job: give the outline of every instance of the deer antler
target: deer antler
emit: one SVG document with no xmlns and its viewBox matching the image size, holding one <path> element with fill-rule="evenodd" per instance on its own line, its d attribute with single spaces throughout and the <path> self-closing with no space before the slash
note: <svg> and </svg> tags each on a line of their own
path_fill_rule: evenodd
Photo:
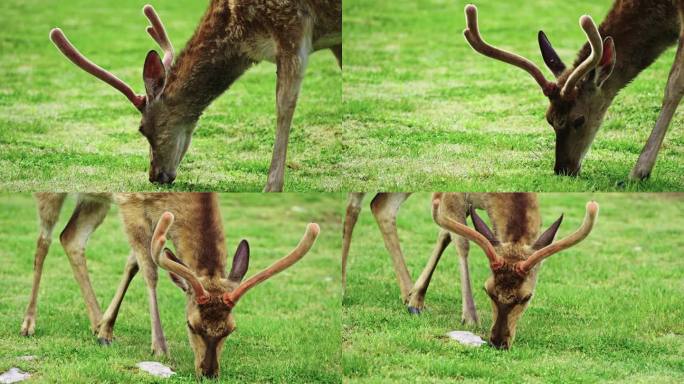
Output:
<svg viewBox="0 0 684 384">
<path fill-rule="evenodd" d="M 148 33 L 162 49 L 164 53 L 162 61 L 165 68 L 168 72 L 173 62 L 174 56 L 174 50 L 161 20 L 152 5 L 148 4 L 143 7 L 143 12 L 152 25 L 146 28 Z"/>
<path fill-rule="evenodd" d="M 563 239 L 555 242 L 533 253 L 530 257 L 523 261 L 517 263 L 515 267 L 517 273 L 523 275 L 529 272 L 532 268 L 543 260 L 565 249 L 572 247 L 586 238 L 592 230 L 598 214 L 599 206 L 597 202 L 591 201 L 586 204 L 586 214 L 583 223 L 579 229 L 575 232 Z"/>
<path fill-rule="evenodd" d="M 307 227 L 306 232 L 294 250 L 288 255 L 282 258 L 267 268 L 258 273 L 239 285 L 236 289 L 223 295 L 223 301 L 228 307 L 233 308 L 241 297 L 250 289 L 280 272 L 288 268 L 301 259 L 310 249 L 313 245 L 320 231 L 318 224 L 310 223 Z"/>
<path fill-rule="evenodd" d="M 88 73 L 108 84 L 119 91 L 127 97 L 138 110 L 142 111 L 146 103 L 146 97 L 135 93 L 131 87 L 110 72 L 100 67 L 88 59 L 77 50 L 66 37 L 60 28 L 53 28 L 50 33 L 50 38 L 59 50 L 73 63 Z"/>
<path fill-rule="evenodd" d="M 184 265 L 173 260 L 175 257 L 169 248 L 164 248 L 167 233 L 174 221 L 174 217 L 172 213 L 168 212 L 164 212 L 161 216 L 158 222 L 153 235 L 151 243 L 151 257 L 158 266 L 179 276 L 186 280 L 191 286 L 195 294 L 197 304 L 206 304 L 209 300 L 209 296 L 201 283 L 195 274 Z"/>
<path fill-rule="evenodd" d="M 464 36 L 474 50 L 485 56 L 513 65 L 526 71 L 532 76 L 542 89 L 545 95 L 550 96 L 558 89 L 556 84 L 547 80 L 538 66 L 537 66 L 529 60 L 521 56 L 515 54 L 492 46 L 486 43 L 482 38 L 479 31 L 478 22 L 477 10 L 476 6 L 470 4 L 465 7 L 465 12 L 467 24 L 467 29 L 464 30 Z"/>
<path fill-rule="evenodd" d="M 478 244 L 484 251 L 489 261 L 491 269 L 495 271 L 499 269 L 504 265 L 504 261 L 498 256 L 494 247 L 487 238 L 475 230 L 450 218 L 438 214 L 439 205 L 441 201 L 441 194 L 437 193 L 433 196 L 433 218 L 436 223 L 443 228 L 459 235 Z"/>
<path fill-rule="evenodd" d="M 571 73 L 561 91 L 561 96 L 564 96 L 572 92 L 579 81 L 581 79 L 590 71 L 599 65 L 603 56 L 603 43 L 598 28 L 591 17 L 587 15 L 585 15 L 580 18 L 580 25 L 585 32 L 591 47 L 591 54 Z"/>
</svg>

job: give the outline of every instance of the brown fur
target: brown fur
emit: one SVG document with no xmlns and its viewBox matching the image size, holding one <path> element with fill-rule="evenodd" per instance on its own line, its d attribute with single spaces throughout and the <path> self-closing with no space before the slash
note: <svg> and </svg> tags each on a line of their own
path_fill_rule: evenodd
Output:
<svg viewBox="0 0 684 384">
<path fill-rule="evenodd" d="M 175 177 L 175 170 L 189 144 L 189 136 L 203 110 L 254 64 L 262 60 L 269 60 L 278 64 L 278 130 L 267 190 L 278 191 L 282 188 L 287 139 L 307 56 L 310 52 L 325 49 L 341 50 L 341 1 L 299 0 L 277 1 L 212 0 L 195 32 L 166 76 L 165 85 L 162 92 L 151 99 L 143 112 L 141 131 L 148 139 L 152 147 L 152 156 L 150 174 L 150 181 L 167 182 Z M 178 135 L 185 135 L 182 145 L 178 145 Z"/>
<path fill-rule="evenodd" d="M 225 337 L 234 326 L 230 309 L 221 302 L 220 295 L 235 288 L 235 284 L 229 282 L 225 279 L 226 253 L 217 197 L 213 194 L 193 193 L 142 193 L 124 194 L 82 194 L 78 196 L 79 203 L 60 238 L 74 267 L 74 274 L 82 289 L 93 329 L 97 332 L 100 344 L 111 344 L 116 316 L 127 287 L 140 266 L 149 288 L 152 302 L 151 311 L 153 329 L 152 346 L 154 354 L 168 354 L 166 343 L 156 309 L 156 297 L 157 269 L 149 254 L 152 233 L 159 217 L 165 211 L 172 212 L 179 218 L 170 235 L 181 260 L 204 279 L 210 293 L 214 293 L 213 301 L 201 308 L 193 302 L 192 296 L 188 295 L 188 321 L 193 320 L 194 327 L 209 335 Z M 118 204 L 131 247 L 137 259 L 132 258 L 117 295 L 103 317 L 91 286 L 85 266 L 85 241 L 102 221 L 112 201 Z M 27 335 L 34 333 L 37 292 L 43 260 L 49 245 L 49 235 L 58 218 L 60 209 L 66 194 L 36 194 L 42 228 L 36 253 L 36 269 L 32 297 L 22 328 L 22 334 Z M 197 361 L 198 373 L 218 374 L 218 359 L 221 350 L 214 350 L 206 353 L 202 348 L 192 345 L 197 355 L 213 357 L 216 361 L 211 364 Z M 205 372 L 201 370 L 202 364 L 214 370 Z M 211 345 L 215 347 L 224 343 L 215 340 Z"/>
<path fill-rule="evenodd" d="M 605 113 L 620 90 L 632 81 L 642 71 L 649 66 L 668 48 L 676 43 L 682 33 L 682 20 L 684 20 L 684 2 L 669 0 L 616 0 L 599 28 L 602 37 L 612 37 L 615 44 L 616 56 L 612 73 L 602 73 L 607 77 L 603 83 L 598 86 L 596 82 L 599 70 L 593 70 L 580 81 L 575 90 L 564 96 L 557 93 L 550 96 L 550 106 L 545 116 L 556 132 L 556 173 L 574 175 L 578 174 L 583 160 L 603 120 Z M 575 68 L 589 56 L 591 49 L 587 42 L 580 51 L 574 64 L 557 77 L 558 89 L 562 88 Z M 655 162 L 655 154 L 646 159 L 641 158 L 632 174 L 632 178 L 641 179 L 648 177 Z M 669 123 L 668 118 L 665 126 L 658 125 L 653 131 L 666 130 Z M 646 146 L 654 146 L 653 138 Z M 584 124 L 576 125 L 583 118 Z M 640 166 L 645 169 L 635 171 Z"/>
<path fill-rule="evenodd" d="M 485 209 L 494 228 L 493 232 L 499 241 L 494 247 L 498 255 L 503 261 L 503 265 L 493 271 L 485 283 L 485 289 L 491 300 L 494 320 L 490 338 L 491 343 L 498 348 L 509 348 L 514 340 L 517 322 L 529 303 L 536 285 L 539 265 L 534 266 L 526 275 L 521 275 L 515 268 L 516 264 L 528 258 L 535 250 L 533 246 L 540 236 L 541 219 L 538 200 L 535 193 L 445 193 L 439 194 L 439 208 L 437 214 L 465 225 L 470 207 Z M 410 195 L 402 193 L 383 193 L 375 196 L 371 203 L 371 208 L 381 230 L 386 246 L 392 257 L 403 298 L 408 304 L 408 312 L 420 314 L 432 275 L 446 247 L 452 242 L 456 245 L 460 259 L 462 302 L 462 322 L 477 325 L 478 319 L 472 294 L 468 263 L 469 244 L 468 240 L 442 229 L 438 237 L 433 253 L 419 278 L 405 296 L 404 277 L 410 279 L 399 244 L 399 239 L 396 230 L 396 216 L 400 206 Z M 353 230 L 364 194 L 350 194 L 344 226 L 342 259 L 343 269 L 342 274 L 346 277 L 347 259 Z"/>
</svg>

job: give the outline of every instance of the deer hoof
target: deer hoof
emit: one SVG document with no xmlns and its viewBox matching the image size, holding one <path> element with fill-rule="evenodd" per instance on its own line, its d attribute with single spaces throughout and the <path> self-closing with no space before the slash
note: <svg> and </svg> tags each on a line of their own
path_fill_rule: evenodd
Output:
<svg viewBox="0 0 684 384">
<path fill-rule="evenodd" d="M 112 340 L 107 338 L 101 337 L 99 338 L 98 339 L 98 343 L 103 346 L 111 346 L 112 342 Z"/>
<path fill-rule="evenodd" d="M 408 306 L 407 309 L 410 314 L 415 315 L 420 315 L 421 313 L 421 309 L 412 306 Z"/>
<path fill-rule="evenodd" d="M 651 169 L 646 169 L 638 166 L 634 168 L 630 174 L 630 180 L 639 182 L 640 181 L 644 181 L 650 178 L 651 174 Z"/>
<path fill-rule="evenodd" d="M 24 321 L 21 328 L 21 335 L 26 337 L 31 336 L 34 334 L 35 330 L 35 321 L 32 319 L 27 318 Z"/>
</svg>

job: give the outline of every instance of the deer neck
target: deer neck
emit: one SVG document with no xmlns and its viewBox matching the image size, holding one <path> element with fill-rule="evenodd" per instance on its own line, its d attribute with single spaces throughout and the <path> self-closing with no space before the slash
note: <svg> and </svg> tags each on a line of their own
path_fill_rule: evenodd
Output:
<svg viewBox="0 0 684 384">
<path fill-rule="evenodd" d="M 493 229 L 497 238 L 504 243 L 527 245 L 532 244 L 538 236 L 541 223 L 539 210 L 539 206 L 536 195 L 531 193 L 494 193 L 487 196 L 485 204 L 486 209 L 492 223 Z"/>
<path fill-rule="evenodd" d="M 218 277 L 224 278 L 226 274 L 226 253 L 224 235 L 217 196 L 212 193 L 188 193 L 183 207 L 184 214 L 178 216 L 174 226 L 178 226 L 174 242 L 178 255 L 184 263 L 199 276 Z"/>
<path fill-rule="evenodd" d="M 241 52 L 238 41 L 228 36 L 230 16 L 229 11 L 219 8 L 228 6 L 226 2 L 213 1 L 192 37 L 177 58 L 168 75 L 164 90 L 164 100 L 195 123 L 206 108 L 219 96 L 229 88 L 254 62 Z"/>
<path fill-rule="evenodd" d="M 611 36 L 614 40 L 616 49 L 616 64 L 612 74 L 603 85 L 602 90 L 611 100 L 623 88 L 654 62 L 666 49 L 677 42 L 680 31 L 680 22 L 677 10 L 672 0 L 648 0 L 626 1 L 618 0 L 599 28 L 601 35 L 605 37 Z M 575 67 L 590 55 L 590 47 L 588 43 L 582 49 L 574 66 Z"/>
</svg>

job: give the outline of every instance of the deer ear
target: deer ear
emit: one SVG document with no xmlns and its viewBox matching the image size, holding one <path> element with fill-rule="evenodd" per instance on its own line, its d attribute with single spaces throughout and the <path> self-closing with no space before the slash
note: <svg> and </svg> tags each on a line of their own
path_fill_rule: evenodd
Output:
<svg viewBox="0 0 684 384">
<path fill-rule="evenodd" d="M 538 40 L 542 56 L 547 66 L 551 71 L 555 77 L 558 77 L 565 71 L 566 67 L 558 55 L 543 31 L 539 31 L 538 36 Z"/>
<path fill-rule="evenodd" d="M 563 215 L 562 215 L 539 237 L 532 247 L 534 250 L 538 250 L 544 248 L 552 243 L 559 228 L 561 224 L 563 219 Z"/>
<path fill-rule="evenodd" d="M 249 257 L 250 253 L 249 244 L 246 240 L 242 240 L 238 246 L 238 247 L 233 258 L 233 261 L 230 273 L 228 279 L 235 282 L 241 282 L 245 275 L 248 269 L 249 263 Z"/>
<path fill-rule="evenodd" d="M 470 209 L 470 213 L 475 229 L 486 238 L 491 244 L 495 246 L 500 244 L 500 242 L 489 228 L 476 212 L 474 208 L 471 205 Z"/>
<path fill-rule="evenodd" d="M 603 46 L 603 56 L 601 62 L 597 68 L 596 81 L 597 86 L 600 88 L 609 77 L 612 73 L 616 63 L 616 51 L 614 41 L 612 37 L 608 37 L 604 39 Z"/>
<path fill-rule="evenodd" d="M 164 88 L 166 76 L 166 71 L 159 55 L 156 51 L 152 50 L 148 52 L 145 61 L 143 71 L 143 78 L 146 90 L 147 98 L 148 102 L 157 98 L 161 94 Z"/>
<path fill-rule="evenodd" d="M 169 272 L 169 276 L 174 284 L 187 293 L 189 290 L 189 286 L 186 280 L 172 272 Z M 176 257 L 170 249 L 166 248 L 165 247 L 164 251 L 167 257 L 176 262 L 182 265 L 185 265 L 181 260 Z"/>
</svg>

